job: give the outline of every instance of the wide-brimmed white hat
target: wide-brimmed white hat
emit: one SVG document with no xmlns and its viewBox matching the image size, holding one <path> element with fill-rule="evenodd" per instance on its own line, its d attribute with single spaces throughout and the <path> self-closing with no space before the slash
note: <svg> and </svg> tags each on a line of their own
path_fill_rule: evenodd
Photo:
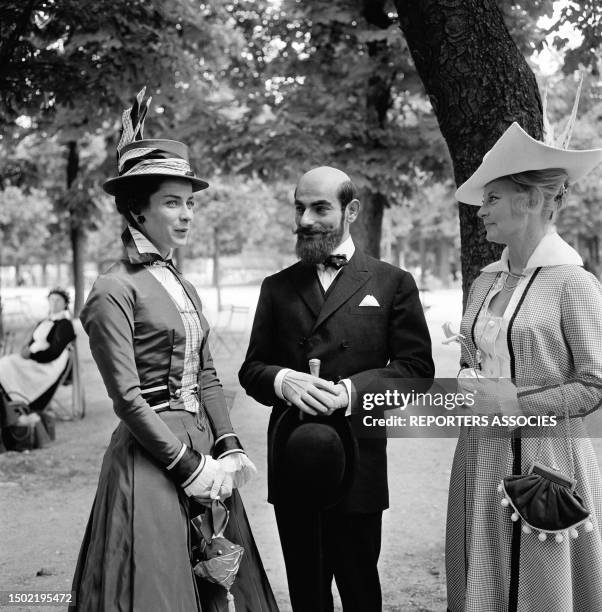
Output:
<svg viewBox="0 0 602 612">
<path fill-rule="evenodd" d="M 563 149 L 548 145 L 533 138 L 522 129 L 518 123 L 513 122 L 484 157 L 482 162 L 475 172 L 456 190 L 455 197 L 460 202 L 478 206 L 482 205 L 483 190 L 489 182 L 502 177 L 526 171 L 554 168 L 562 168 L 567 172 L 569 184 L 581 179 L 602 161 L 602 149 L 584 150 Z"/>
</svg>

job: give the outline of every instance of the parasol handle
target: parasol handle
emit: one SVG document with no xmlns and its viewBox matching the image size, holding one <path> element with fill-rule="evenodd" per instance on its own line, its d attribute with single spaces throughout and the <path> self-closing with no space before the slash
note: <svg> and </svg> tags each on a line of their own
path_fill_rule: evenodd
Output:
<svg viewBox="0 0 602 612">
<path fill-rule="evenodd" d="M 321 360 L 317 358 L 310 358 L 308 364 L 309 362 L 309 368 L 311 376 L 319 377 L 320 372 Z M 300 418 L 302 421 L 305 417 L 305 413 L 300 410 Z"/>
</svg>

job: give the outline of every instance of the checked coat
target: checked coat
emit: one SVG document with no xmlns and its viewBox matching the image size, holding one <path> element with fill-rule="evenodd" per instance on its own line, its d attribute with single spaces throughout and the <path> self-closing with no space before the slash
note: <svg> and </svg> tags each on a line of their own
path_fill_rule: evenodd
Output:
<svg viewBox="0 0 602 612">
<path fill-rule="evenodd" d="M 537 428 L 519 428 L 511 435 L 485 433 L 484 428 L 463 428 L 457 445 L 451 476 L 447 524 L 446 561 L 449 612 L 589 612 L 602 609 L 602 483 L 597 459 L 586 431 L 587 421 L 600 416 L 594 413 L 602 404 L 602 290 L 597 280 L 576 263 L 581 259 L 557 234 L 545 236 L 526 267 L 527 278 L 516 292 L 504 316 L 508 321 L 507 343 L 511 359 L 511 375 L 517 388 L 519 410 L 526 415 L 556 415 L 559 420 L 553 437 L 536 437 Z M 496 488 L 503 478 L 512 474 L 526 474 L 535 458 L 575 478 L 577 492 L 590 512 L 594 530 L 588 533 L 580 526 L 578 539 L 565 538 L 560 544 L 552 537 L 541 543 L 535 534 L 522 534 L 520 521 L 512 523 L 510 510 L 499 505 L 502 497 Z M 485 268 L 473 285 L 460 330 L 467 340 L 462 352 L 463 366 L 473 366 L 478 341 L 474 334 L 474 325 L 489 292 L 504 269 L 503 261 Z M 562 419 L 567 411 L 570 419 Z"/>
</svg>

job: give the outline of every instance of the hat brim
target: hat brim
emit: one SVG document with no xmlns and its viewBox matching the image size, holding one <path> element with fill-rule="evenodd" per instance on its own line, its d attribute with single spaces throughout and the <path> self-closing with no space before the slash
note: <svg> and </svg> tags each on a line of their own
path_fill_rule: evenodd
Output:
<svg viewBox="0 0 602 612">
<path fill-rule="evenodd" d="M 522 129 L 518 123 L 514 121 L 493 146 L 472 176 L 461 185 L 455 193 L 456 201 L 477 206 L 482 204 L 483 191 L 486 185 L 492 181 L 509 175 L 532 170 L 539 170 L 555 168 L 562 168 L 567 172 L 569 183 L 574 183 L 582 178 L 602 161 L 602 149 L 582 150 L 563 149 L 547 145 L 533 138 Z"/>
<path fill-rule="evenodd" d="M 315 509 L 322 509 L 334 506 L 341 501 L 352 486 L 359 454 L 357 442 L 348 419 L 343 415 L 332 415 L 327 417 L 313 416 L 305 414 L 301 417 L 298 408 L 289 407 L 280 415 L 275 423 L 271 438 L 270 458 L 275 487 L 274 502 L 281 504 L 308 504 Z M 333 487 L 329 486 L 327 471 L 309 474 L 302 478 L 302 484 L 295 482 L 294 476 L 308 467 L 308 460 L 299 453 L 287 453 L 287 445 L 293 434 L 301 425 L 304 430 L 303 435 L 307 437 L 307 457 L 316 452 L 312 437 L 312 428 L 318 436 L 326 432 L 326 437 L 333 436 L 337 438 L 337 444 L 330 445 L 334 452 L 342 452 L 344 457 L 332 457 L 334 464 L 338 461 L 343 465 L 343 473 L 339 475 L 332 475 Z M 313 491 L 308 489 L 306 481 L 323 477 L 324 482 L 316 484 Z M 323 465 L 328 465 L 329 458 L 324 457 Z M 296 446 L 301 442 L 296 439 Z"/>
<path fill-rule="evenodd" d="M 193 193 L 203 190 L 209 187 L 208 182 L 193 176 L 187 176 L 180 173 L 165 171 L 153 171 L 153 172 L 133 174 L 125 176 L 115 177 L 108 180 L 103 184 L 103 188 L 106 193 L 114 196 L 120 187 L 131 181 L 139 181 L 141 177 L 159 176 L 167 179 L 172 178 L 182 179 L 190 181 L 192 185 L 192 189 Z"/>
</svg>

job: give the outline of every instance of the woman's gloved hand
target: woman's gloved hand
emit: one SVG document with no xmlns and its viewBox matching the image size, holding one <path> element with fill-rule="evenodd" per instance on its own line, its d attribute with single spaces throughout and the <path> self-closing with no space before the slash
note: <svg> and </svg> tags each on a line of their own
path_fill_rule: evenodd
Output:
<svg viewBox="0 0 602 612">
<path fill-rule="evenodd" d="M 486 378 L 477 374 L 470 368 L 464 368 L 458 377 L 458 388 L 465 396 L 470 395 L 473 402 L 472 409 L 473 414 L 489 414 L 518 415 L 522 414 L 518 406 L 517 389 L 510 379 L 504 378 Z"/>
<path fill-rule="evenodd" d="M 199 502 L 205 504 L 210 504 L 213 499 L 219 499 L 223 501 L 231 495 L 233 486 L 232 476 L 226 472 L 220 461 L 216 460 L 205 454 L 205 464 L 203 468 L 193 481 L 184 488 L 185 493 L 189 496 L 194 498 Z"/>
<path fill-rule="evenodd" d="M 232 453 L 224 457 L 217 460 L 221 465 L 225 472 L 231 477 L 235 488 L 240 488 L 246 484 L 257 472 L 255 465 L 244 452 Z"/>
</svg>

